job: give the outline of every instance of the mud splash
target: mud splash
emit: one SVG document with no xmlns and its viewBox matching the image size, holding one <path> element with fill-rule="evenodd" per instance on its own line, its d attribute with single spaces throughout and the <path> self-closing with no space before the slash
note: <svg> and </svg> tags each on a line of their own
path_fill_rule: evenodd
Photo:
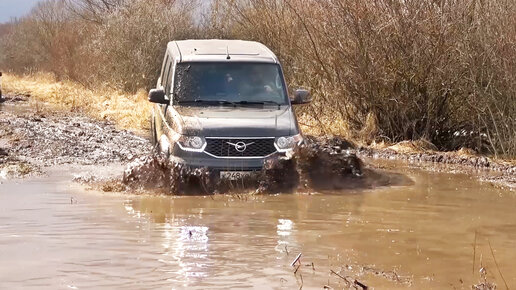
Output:
<svg viewBox="0 0 516 290">
<path fill-rule="evenodd" d="M 216 172 L 212 172 L 206 168 L 189 168 L 181 163 L 170 161 L 157 153 L 141 156 L 130 163 L 126 168 L 121 179 L 99 180 L 95 178 L 79 178 L 75 180 L 88 184 L 94 188 L 104 191 L 163 194 L 170 195 L 206 195 L 223 193 L 282 193 L 303 192 L 307 193 L 345 189 L 370 188 L 389 185 L 410 184 L 410 180 L 398 174 L 392 174 L 371 169 L 365 167 L 363 163 L 355 154 L 351 152 L 349 143 L 345 140 L 328 138 L 316 138 L 310 137 L 307 142 L 286 157 L 274 158 L 266 161 L 262 170 L 249 177 L 237 180 L 231 180 L 220 178 Z"/>
</svg>

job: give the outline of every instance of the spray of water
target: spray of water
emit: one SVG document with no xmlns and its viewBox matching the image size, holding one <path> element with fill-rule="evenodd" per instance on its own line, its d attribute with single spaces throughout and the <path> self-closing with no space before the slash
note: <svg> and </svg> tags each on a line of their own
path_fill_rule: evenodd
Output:
<svg viewBox="0 0 516 290">
<path fill-rule="evenodd" d="M 368 177 L 376 174 L 366 169 L 360 159 L 351 151 L 351 145 L 344 140 L 337 138 L 308 138 L 306 143 L 287 156 L 266 160 L 262 170 L 251 176 L 236 180 L 229 180 L 219 177 L 217 172 L 213 172 L 205 168 L 191 168 L 181 163 L 171 161 L 156 153 L 139 157 L 128 165 L 121 179 L 97 182 L 96 186 L 105 191 L 148 192 L 175 195 L 202 195 L 222 193 L 242 192 L 265 193 L 289 193 L 298 191 L 329 190 L 336 190 L 350 188 L 368 187 L 371 183 Z"/>
</svg>

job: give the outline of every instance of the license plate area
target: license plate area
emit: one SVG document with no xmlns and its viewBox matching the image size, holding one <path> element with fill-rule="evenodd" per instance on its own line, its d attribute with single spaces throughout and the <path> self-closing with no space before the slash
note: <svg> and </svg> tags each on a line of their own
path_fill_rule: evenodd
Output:
<svg viewBox="0 0 516 290">
<path fill-rule="evenodd" d="M 230 180 L 237 180 L 250 177 L 257 173 L 253 172 L 255 171 L 221 171 L 220 174 L 220 178 Z"/>
</svg>

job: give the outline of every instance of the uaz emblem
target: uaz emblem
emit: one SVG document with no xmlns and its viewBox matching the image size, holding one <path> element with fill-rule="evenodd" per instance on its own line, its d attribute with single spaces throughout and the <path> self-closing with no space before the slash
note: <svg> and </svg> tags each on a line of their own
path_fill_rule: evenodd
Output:
<svg viewBox="0 0 516 290">
<path fill-rule="evenodd" d="M 241 141 L 236 143 L 226 142 L 226 143 L 230 145 L 234 146 L 235 150 L 239 152 L 244 152 L 247 148 L 247 146 L 254 144 L 254 142 L 248 143 L 247 144 Z"/>
</svg>

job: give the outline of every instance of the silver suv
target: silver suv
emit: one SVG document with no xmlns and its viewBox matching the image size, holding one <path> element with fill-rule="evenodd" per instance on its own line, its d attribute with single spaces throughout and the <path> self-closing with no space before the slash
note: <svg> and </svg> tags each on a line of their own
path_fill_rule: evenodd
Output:
<svg viewBox="0 0 516 290">
<path fill-rule="evenodd" d="M 255 42 L 236 40 L 187 40 L 168 43 L 157 87 L 149 92 L 149 101 L 156 103 L 152 110 L 151 125 L 152 142 L 165 154 L 176 161 L 192 167 L 206 167 L 219 172 L 222 177 L 239 178 L 262 168 L 266 159 L 282 156 L 303 141 L 302 137 L 292 105 L 309 103 L 311 94 L 305 90 L 297 90 L 290 99 L 281 65 L 272 51 L 262 44 Z"/>
</svg>

